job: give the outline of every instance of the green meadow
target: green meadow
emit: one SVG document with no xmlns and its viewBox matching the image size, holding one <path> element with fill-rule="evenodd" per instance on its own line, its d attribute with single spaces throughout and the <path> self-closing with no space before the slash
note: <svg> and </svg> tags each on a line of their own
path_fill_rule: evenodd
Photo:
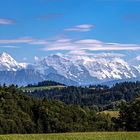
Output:
<svg viewBox="0 0 140 140">
<path fill-rule="evenodd" d="M 54 134 L 28 134 L 22 135 L 18 134 L 8 135 L 0 135 L 0 140 L 140 140 L 140 133 L 138 132 L 90 132 L 92 133 L 88 132 L 90 133 L 70 133 Z"/>
<path fill-rule="evenodd" d="M 43 90 L 56 89 L 60 89 L 66 87 L 62 85 L 57 85 L 55 86 L 43 86 L 29 87 L 24 87 L 20 89 L 24 92 L 32 92 L 36 90 Z"/>
</svg>

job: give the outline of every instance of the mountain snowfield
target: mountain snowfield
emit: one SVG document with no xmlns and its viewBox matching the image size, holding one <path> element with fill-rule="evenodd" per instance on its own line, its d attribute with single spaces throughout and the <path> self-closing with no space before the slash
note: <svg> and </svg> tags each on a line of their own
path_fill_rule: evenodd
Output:
<svg viewBox="0 0 140 140">
<path fill-rule="evenodd" d="M 26 63 L 18 63 L 8 54 L 4 52 L 5 53 L 0 54 L 0 71 L 6 71 L 4 70 L 9 71 L 15 71 L 20 69 L 24 69 L 28 66 L 27 65 Z"/>
<path fill-rule="evenodd" d="M 3 53 L 1 54 L 0 55 L 0 83 L 13 84 L 22 85 L 33 84 L 43 80 L 52 80 L 66 84 L 71 85 L 82 85 L 97 84 L 108 83 L 129 80 L 139 80 L 140 78 L 140 65 L 136 66 L 130 64 L 121 58 L 116 56 L 114 57 L 95 57 L 91 55 L 53 55 L 47 56 L 44 58 L 38 58 L 34 64 L 20 63 L 19 63 L 8 54 L 7 53 Z"/>
</svg>

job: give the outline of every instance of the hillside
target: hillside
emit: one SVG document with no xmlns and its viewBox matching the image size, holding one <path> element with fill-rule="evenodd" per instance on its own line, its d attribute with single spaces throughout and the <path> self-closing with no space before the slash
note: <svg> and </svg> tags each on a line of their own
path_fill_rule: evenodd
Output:
<svg viewBox="0 0 140 140">
<path fill-rule="evenodd" d="M 102 110 L 111 109 L 116 110 L 122 100 L 131 101 L 135 99 L 138 95 L 140 92 L 140 82 L 123 82 L 125 83 L 116 84 L 112 87 L 105 86 L 99 85 L 95 86 L 83 87 L 79 87 L 69 86 L 58 88 L 50 87 L 52 88 L 47 87 L 47 89 L 41 89 L 40 91 L 38 86 L 37 88 L 39 89 L 29 92 L 26 93 L 26 94 L 31 96 L 41 98 L 45 98 L 49 100 L 53 100 L 55 99 L 60 100 L 66 103 L 67 104 L 73 104 L 77 105 L 94 107 L 98 106 L 99 108 L 97 109 Z"/>
<path fill-rule="evenodd" d="M 20 89 L 24 92 L 28 92 L 27 93 L 29 92 L 40 91 L 52 89 L 61 89 L 67 86 L 58 82 L 52 81 L 41 81 L 43 82 L 39 82 L 38 84 L 30 84 L 25 87 L 21 87 Z"/>
<path fill-rule="evenodd" d="M 54 101 L 49 101 L 44 99 L 40 100 L 24 95 L 21 91 L 14 86 L 13 85 L 8 87 L 4 86 L 0 86 L 0 91 L 0 134 L 15 133 L 44 133 L 65 132 L 71 132 L 86 131 L 105 130 L 107 126 L 108 131 L 112 129 L 113 121 L 108 128 L 107 124 L 111 122 L 111 117 L 108 116 L 108 117 L 96 114 L 95 110 L 91 109 L 87 107 L 83 107 L 72 105 L 67 105 L 60 101 L 52 100 Z M 108 121 L 109 122 L 105 125 L 101 125 L 107 121 Z"/>
<path fill-rule="evenodd" d="M 28 96 L 23 93 L 20 88 L 18 88 L 13 85 L 8 87 L 4 85 L 0 87 L 0 134 L 15 133 L 42 133 L 75 132 L 98 131 L 105 131 L 126 130 L 131 131 L 135 130 L 139 131 L 139 120 L 140 98 L 136 98 L 130 94 L 139 89 L 139 82 L 135 83 L 125 83 L 119 84 L 115 86 L 110 89 L 106 87 L 96 86 L 90 86 L 91 89 L 87 88 L 75 87 L 65 87 L 61 89 L 57 89 L 43 90 L 46 91 L 51 91 L 55 96 L 50 95 L 54 98 L 36 98 L 31 97 L 29 93 L 25 93 L 29 95 Z M 67 88 L 69 89 L 69 98 L 66 97 L 66 94 L 58 95 L 53 91 L 59 91 L 64 90 L 65 93 Z M 96 96 L 94 96 L 88 92 L 84 95 L 84 91 L 89 91 L 94 91 Z M 110 90 L 117 91 L 114 96 L 108 92 Z M 109 108 L 114 109 L 119 109 L 115 112 L 110 110 L 108 111 Z M 126 94 L 129 94 L 125 98 L 121 98 Z M 127 102 L 123 99 L 131 100 L 131 102 Z M 61 101 L 70 101 L 66 104 Z M 130 120 L 134 122 L 129 125 Z M 113 100 L 119 99 L 115 103 Z M 123 92 L 117 92 L 121 90 Z M 103 110 L 105 112 L 99 112 Z M 119 116 L 117 115 L 119 110 Z M 82 91 L 82 94 L 79 93 Z M 86 100 L 82 99 L 86 98 Z"/>
</svg>

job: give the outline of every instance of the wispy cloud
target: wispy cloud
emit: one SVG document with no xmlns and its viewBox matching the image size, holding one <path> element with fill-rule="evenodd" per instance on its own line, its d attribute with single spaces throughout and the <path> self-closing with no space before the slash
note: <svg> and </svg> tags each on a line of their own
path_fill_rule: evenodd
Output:
<svg viewBox="0 0 140 140">
<path fill-rule="evenodd" d="M 83 24 L 75 26 L 68 28 L 66 28 L 65 31 L 70 31 L 83 32 L 87 32 L 92 30 L 95 26 L 96 25 L 90 24 Z"/>
<path fill-rule="evenodd" d="M 39 45 L 43 47 L 45 47 L 41 50 L 48 51 L 78 51 L 82 53 L 84 50 L 89 51 L 110 51 L 127 50 L 140 50 L 140 45 L 138 44 L 130 44 L 114 43 L 99 41 L 101 40 L 89 39 L 75 40 L 68 38 L 50 39 L 33 38 L 29 37 L 21 37 L 23 38 L 7 39 L 0 39 L 0 45 L 4 47 L 4 46 L 8 48 L 9 45 L 9 48 L 15 45 L 16 44 L 20 44 L 20 43 L 32 45 Z M 12 45 L 13 43 L 14 45 Z"/>
<path fill-rule="evenodd" d="M 79 55 L 86 56 L 91 56 L 95 58 L 99 58 L 104 57 L 104 58 L 109 57 L 123 57 L 126 55 L 119 53 L 112 53 L 114 52 L 108 53 L 110 52 L 104 53 L 106 52 L 94 53 L 94 54 L 91 52 L 84 50 L 72 50 L 74 51 L 70 51 L 65 54 L 70 55 L 77 55 L 75 56 Z"/>
<path fill-rule="evenodd" d="M 140 55 L 136 57 L 135 60 L 140 61 Z"/>
<path fill-rule="evenodd" d="M 15 24 L 17 22 L 13 19 L 3 18 L 0 18 L 0 25 L 6 25 Z"/>
<path fill-rule="evenodd" d="M 27 37 L 23 37 L 23 38 L 9 39 L 0 39 L 0 44 L 9 44 L 22 43 L 30 43 L 36 41 L 36 39 Z"/>
<path fill-rule="evenodd" d="M 18 48 L 20 47 L 14 46 L 0 46 L 0 48 L 10 48 L 13 49 Z"/>
<path fill-rule="evenodd" d="M 21 44 L 19 43 L 34 45 L 44 45 L 48 44 L 48 41 L 45 39 L 41 39 L 29 37 L 20 37 L 22 38 L 8 39 L 0 39 L 0 44 L 8 44 L 8 46 L 12 46 L 9 44 Z"/>
<path fill-rule="evenodd" d="M 57 51 L 61 50 L 70 51 L 76 51 L 74 50 L 79 51 L 83 50 L 96 51 L 104 51 L 109 50 L 107 51 L 115 50 L 113 51 L 122 50 L 140 50 L 140 45 L 134 44 L 129 44 L 113 43 L 103 42 L 98 40 L 90 39 L 78 40 L 64 39 L 66 40 L 63 39 L 59 40 L 53 41 L 46 43 L 47 47 L 46 47 L 42 50 L 49 51 Z"/>
</svg>

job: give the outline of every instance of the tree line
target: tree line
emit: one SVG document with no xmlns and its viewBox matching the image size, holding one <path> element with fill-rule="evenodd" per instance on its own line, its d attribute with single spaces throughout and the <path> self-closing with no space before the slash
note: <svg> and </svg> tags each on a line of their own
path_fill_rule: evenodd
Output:
<svg viewBox="0 0 140 140">
<path fill-rule="evenodd" d="M 45 133 L 76 132 L 104 130 L 112 130 L 113 126 L 113 124 L 109 115 L 97 114 L 95 110 L 91 108 L 87 107 L 81 107 L 78 105 L 67 105 L 64 103 L 60 101 L 56 100 L 50 101 L 46 99 L 39 99 L 27 96 L 20 90 L 16 87 L 12 85 L 8 87 L 6 86 L 0 86 L 0 134 L 15 133 Z"/>
<path fill-rule="evenodd" d="M 83 106 L 94 107 L 98 110 L 96 111 L 109 110 L 107 109 L 117 110 L 119 105 L 122 100 L 129 101 L 131 101 L 137 97 L 140 92 L 140 82 L 136 81 L 138 82 L 130 82 L 118 83 L 113 86 L 114 87 L 103 86 L 105 85 L 100 85 L 85 87 L 67 86 L 66 86 L 62 88 L 55 88 L 40 90 L 36 90 L 30 93 L 25 93 L 28 95 L 33 96 L 31 97 L 45 98 L 49 100 L 59 100 L 67 104 L 71 104 Z"/>
<path fill-rule="evenodd" d="M 134 98 L 131 101 L 121 100 L 118 107 L 119 112 L 119 117 L 115 118 L 111 117 L 109 114 L 101 113 L 96 110 L 94 106 L 89 106 L 77 104 L 67 104 L 59 100 L 54 99 L 49 101 L 47 98 L 38 98 L 26 95 L 17 87 L 13 85 L 9 86 L 2 85 L 4 86 L 0 86 L 0 134 L 17 133 L 50 133 L 71 132 L 75 132 L 98 131 L 117 131 L 121 130 L 128 131 L 140 131 L 140 98 Z M 120 84 L 115 87 L 114 91 L 119 90 L 125 91 L 126 94 L 128 93 L 126 91 L 130 91 L 131 88 L 137 92 L 137 88 L 139 87 L 139 83 L 132 83 L 131 87 L 129 82 L 127 87 L 125 82 L 122 85 Z M 100 94 L 108 91 L 108 88 L 103 89 L 97 89 L 102 92 Z M 95 87 L 91 87 L 89 88 L 95 89 Z"/>
<path fill-rule="evenodd" d="M 25 87 L 35 87 L 48 86 L 55 86 L 60 85 L 65 86 L 65 85 L 58 82 L 48 80 L 46 81 L 39 82 L 36 84 L 29 84 Z"/>
</svg>

